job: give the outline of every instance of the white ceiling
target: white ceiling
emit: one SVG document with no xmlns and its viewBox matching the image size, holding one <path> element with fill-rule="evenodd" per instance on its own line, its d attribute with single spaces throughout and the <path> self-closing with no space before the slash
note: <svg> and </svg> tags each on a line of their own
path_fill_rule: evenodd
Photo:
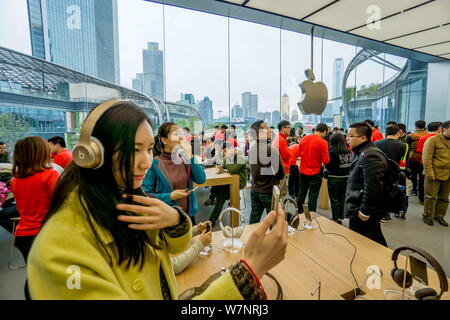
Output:
<svg viewBox="0 0 450 320">
<path fill-rule="evenodd" d="M 246 7 L 252 8 L 292 18 L 375 40 L 424 53 L 450 59 L 450 0 L 308 0 L 221 0 L 240 5 L 244 3 Z M 372 21 L 375 14 L 379 7 L 379 22 L 380 28 L 370 28 L 367 23 Z"/>
</svg>

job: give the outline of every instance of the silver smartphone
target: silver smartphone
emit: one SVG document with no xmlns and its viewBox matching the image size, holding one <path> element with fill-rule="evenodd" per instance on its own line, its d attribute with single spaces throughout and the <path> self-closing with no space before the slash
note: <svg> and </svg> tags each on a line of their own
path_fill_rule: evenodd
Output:
<svg viewBox="0 0 450 320">
<path fill-rule="evenodd" d="M 280 190 L 278 186 L 276 185 L 273 186 L 272 201 L 271 206 L 271 210 L 276 212 L 278 215 L 280 196 Z M 274 227 L 276 222 L 273 222 L 275 223 L 271 225 L 270 230 Z"/>
</svg>

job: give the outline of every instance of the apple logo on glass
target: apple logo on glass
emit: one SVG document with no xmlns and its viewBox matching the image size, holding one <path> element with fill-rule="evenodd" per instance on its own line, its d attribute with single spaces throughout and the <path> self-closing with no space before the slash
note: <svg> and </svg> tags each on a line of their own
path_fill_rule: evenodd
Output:
<svg viewBox="0 0 450 320">
<path fill-rule="evenodd" d="M 328 98 L 328 91 L 326 85 L 322 82 L 314 82 L 315 78 L 314 72 L 310 69 L 305 70 L 305 75 L 308 80 L 306 80 L 299 84 L 302 91 L 302 96 L 301 101 L 297 103 L 300 110 L 304 115 L 311 114 L 317 114 L 319 115 L 323 113 L 326 107 Z"/>
</svg>

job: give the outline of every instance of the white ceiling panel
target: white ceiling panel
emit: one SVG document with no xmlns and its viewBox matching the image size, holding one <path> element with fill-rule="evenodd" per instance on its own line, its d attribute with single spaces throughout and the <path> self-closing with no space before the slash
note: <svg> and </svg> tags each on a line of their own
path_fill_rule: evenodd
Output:
<svg viewBox="0 0 450 320">
<path fill-rule="evenodd" d="M 382 18 L 428 1 L 429 0 L 346 0 L 342 0 L 304 20 L 305 21 L 320 25 L 334 28 L 342 31 L 346 31 L 360 26 L 366 24 L 369 19 L 373 21 L 372 15 L 376 12 L 369 6 L 377 6 L 379 9 L 380 17 Z"/>
<path fill-rule="evenodd" d="M 366 26 L 352 31 L 351 33 L 372 39 L 382 41 L 403 35 L 415 32 L 445 23 L 450 22 L 450 0 L 437 0 L 428 4 L 381 21 L 381 28 L 377 29 L 370 29 Z"/>
<path fill-rule="evenodd" d="M 445 26 L 418 33 L 388 41 L 386 42 L 391 44 L 403 47 L 412 48 L 416 48 L 445 41 L 450 41 L 450 25 Z"/>
<path fill-rule="evenodd" d="M 417 51 L 419 51 L 430 54 L 434 55 L 438 55 L 443 54 L 450 53 L 450 42 L 446 42 L 448 43 L 444 43 L 428 47 L 423 48 L 421 49 L 417 49 Z"/>
<path fill-rule="evenodd" d="M 450 53 L 442 56 L 441 57 L 445 58 L 450 59 Z"/>
<path fill-rule="evenodd" d="M 316 0 L 312 1 L 298 0 L 250 0 L 246 6 L 249 7 L 274 13 L 293 18 L 300 19 L 329 4 L 334 0 Z"/>
</svg>

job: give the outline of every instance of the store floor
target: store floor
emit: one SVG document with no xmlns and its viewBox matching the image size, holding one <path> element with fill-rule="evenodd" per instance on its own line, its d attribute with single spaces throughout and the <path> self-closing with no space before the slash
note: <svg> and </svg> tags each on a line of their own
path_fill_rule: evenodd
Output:
<svg viewBox="0 0 450 320">
<path fill-rule="evenodd" d="M 434 226 L 429 226 L 423 223 L 422 218 L 423 207 L 419 203 L 417 197 L 410 197 L 410 205 L 406 220 L 398 219 L 392 216 L 393 222 L 382 224 L 383 232 L 390 248 L 394 249 L 400 246 L 407 245 L 414 245 L 422 248 L 426 250 L 438 260 L 446 272 L 448 277 L 450 277 L 450 227 L 444 227 L 436 223 Z M 26 275 L 26 269 L 22 268 L 14 271 L 8 269 L 8 265 L 10 234 L 0 227 L 0 300 L 9 299 L 24 299 L 24 295 L 23 291 Z M 206 220 L 211 212 L 213 207 L 206 207 L 202 205 L 207 198 L 209 193 L 209 189 L 201 189 L 196 192 L 199 204 L 199 213 L 196 218 L 198 222 Z M 246 220 L 248 222 L 251 210 L 250 195 L 250 190 L 246 188 L 244 193 L 245 201 L 241 197 L 241 208 L 245 208 Z M 23 260 L 19 251 L 14 249 L 13 265 L 19 265 L 23 264 Z M 318 209 L 318 213 L 329 218 L 331 217 L 331 210 L 325 211 Z M 450 223 L 449 207 L 446 220 Z M 344 220 L 344 225 L 348 227 L 348 220 Z"/>
</svg>

